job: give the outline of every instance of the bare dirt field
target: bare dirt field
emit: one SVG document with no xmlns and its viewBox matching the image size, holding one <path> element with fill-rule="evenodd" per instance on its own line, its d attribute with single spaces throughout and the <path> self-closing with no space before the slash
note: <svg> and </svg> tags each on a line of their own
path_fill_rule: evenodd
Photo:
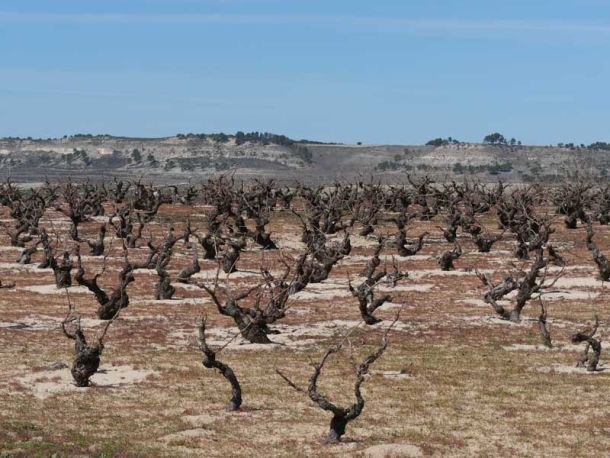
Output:
<svg viewBox="0 0 610 458">
<path fill-rule="evenodd" d="M 220 315 L 209 296 L 197 283 L 212 284 L 217 271 L 216 261 L 200 259 L 201 269 L 187 284 L 172 282 L 176 290 L 172 299 L 154 300 L 155 270 L 140 269 L 127 290 L 131 302 L 108 328 L 99 370 L 91 378 L 91 387 L 77 388 L 70 373 L 75 346 L 60 329 L 69 307 L 66 290 L 56 288 L 52 269 L 36 269 L 42 251 L 33 254 L 33 264 L 16 264 L 21 248 L 12 247 L 6 234 L 0 236 L 0 280 L 15 283 L 14 289 L 0 289 L 0 456 L 217 456 L 221 457 L 324 456 L 610 456 L 610 356 L 605 346 L 596 372 L 575 367 L 586 345 L 572 343 L 569 336 L 591 324 L 595 313 L 601 318 L 598 333 L 604 346 L 609 330 L 610 292 L 607 285 L 597 279 L 598 272 L 585 243 L 585 226 L 567 229 L 558 221 L 552 239 L 568 266 L 548 268 L 550 273 L 563 273 L 544 298 L 553 348 L 544 347 L 538 327 L 539 300 L 528 301 L 519 323 L 500 319 L 483 297 L 486 291 L 474 269 L 498 281 L 516 265 L 528 267 L 532 261 L 517 261 L 512 255 L 516 241 L 508 234 L 487 253 L 479 253 L 468 235 L 457 234 L 464 254 L 455 261 L 455 271 L 441 271 L 435 257 L 453 246 L 442 238 L 440 219 L 430 221 L 414 220 L 409 224 L 409 237 L 430 231 L 423 248 L 414 256 L 399 257 L 394 247 L 383 248 L 379 260 L 409 274 L 394 287 L 385 284 L 377 294 L 388 292 L 393 298 L 374 313 L 383 321 L 371 326 L 363 324 L 357 300 L 348 289 L 348 278 L 356 281 L 377 243 L 374 235 L 360 236 L 352 230 L 351 251 L 334 266 L 329 278 L 290 296 L 286 316 L 271 325 L 270 344 L 251 343 L 241 337 L 232 319 Z M 354 360 L 356 364 L 373 351 L 399 310 L 401 315 L 388 334 L 389 347 L 367 374 L 362 388 L 365 405 L 361 415 L 349 425 L 340 444 L 323 443 L 331 415 L 290 387 L 276 372 L 277 368 L 306 391 L 314 367 L 327 349 L 349 335 L 349 343 L 326 363 L 318 389 L 341 406 L 354 402 Z M 260 282 L 260 266 L 281 273 L 281 256 L 298 257 L 306 248 L 300 240 L 300 221 L 288 211 L 277 211 L 266 228 L 281 250 L 263 250 L 249 240 L 233 274 L 220 273 L 219 283 L 241 291 Z M 217 371 L 204 368 L 197 340 L 197 320 L 207 317 L 207 344 L 220 350 L 217 357 L 231 366 L 242 385 L 243 403 L 239 411 L 225 412 L 231 388 Z M 146 229 L 157 242 L 162 239 L 170 224 L 180 233 L 189 216 L 193 224 L 203 224 L 204 206 L 164 205 Z M 86 336 L 93 338 L 106 324 L 95 315 L 98 305 L 91 291 L 75 282 L 68 290 Z M 123 259 L 119 242 L 108 237 L 106 267 L 99 284 L 114 285 Z M 173 279 L 190 260 L 189 251 L 180 240 L 167 269 Z M 70 220 L 51 208 L 40 224 L 65 234 Z M 610 253 L 610 227 L 595 225 L 595 240 L 602 253 Z M 82 248 L 88 276 L 101 270 L 103 261 Z M 99 224 L 93 219 L 78 228 L 88 238 L 94 238 Z M 481 217 L 489 232 L 500 234 L 492 214 Z M 380 222 L 374 233 L 391 237 L 395 226 Z M 143 259 L 147 253 L 141 246 L 129 250 L 130 259 Z M 6 207 L 0 217 L 10 221 Z M 342 232 L 328 239 L 342 240 Z"/>
</svg>

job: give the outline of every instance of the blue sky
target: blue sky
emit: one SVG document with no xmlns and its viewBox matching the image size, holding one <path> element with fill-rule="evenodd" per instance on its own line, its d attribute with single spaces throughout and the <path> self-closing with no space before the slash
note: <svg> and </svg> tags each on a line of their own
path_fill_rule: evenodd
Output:
<svg viewBox="0 0 610 458">
<path fill-rule="evenodd" d="M 493 130 L 530 144 L 610 141 L 610 1 L 600 0 L 201 0 L 0 0 L 0 136 L 52 137 L 76 133 L 103 133 L 138 136 L 163 136 L 191 132 L 271 131 L 297 138 L 370 143 L 420 143 L 442 135 L 476 142 Z"/>
</svg>

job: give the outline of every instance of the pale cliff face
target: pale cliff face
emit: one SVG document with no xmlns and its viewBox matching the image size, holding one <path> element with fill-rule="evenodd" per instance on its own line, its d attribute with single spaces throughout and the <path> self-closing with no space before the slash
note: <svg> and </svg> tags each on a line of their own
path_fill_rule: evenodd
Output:
<svg viewBox="0 0 610 458">
<path fill-rule="evenodd" d="M 170 181 L 183 181 L 185 177 L 194 177 L 214 173 L 233 173 L 243 176 L 265 176 L 283 180 L 298 180 L 324 183 L 339 178 L 378 176 L 386 179 L 390 182 L 398 180 L 407 173 L 430 175 L 437 180 L 454 179 L 475 175 L 486 181 L 502 180 L 512 182 L 540 181 L 569 170 L 591 170 L 598 173 L 610 170 L 610 153 L 585 149 L 532 146 L 495 146 L 465 143 L 437 147 L 416 145 L 356 145 L 300 144 L 292 147 L 273 144 L 245 143 L 238 145 L 233 138 L 221 143 L 209 139 L 173 137 L 154 139 L 125 138 L 101 136 L 43 140 L 0 140 L 0 173 L 7 174 L 9 168 L 12 177 L 38 181 L 48 175 L 79 176 L 119 175 L 124 176 L 155 175 Z"/>
</svg>

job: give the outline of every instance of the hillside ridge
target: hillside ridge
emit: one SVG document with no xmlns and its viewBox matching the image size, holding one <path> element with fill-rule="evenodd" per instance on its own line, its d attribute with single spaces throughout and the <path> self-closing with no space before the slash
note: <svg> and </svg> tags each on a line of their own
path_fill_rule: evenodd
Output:
<svg viewBox="0 0 610 458">
<path fill-rule="evenodd" d="M 10 177 L 18 181 L 39 181 L 47 177 L 64 176 L 97 178 L 107 176 L 135 177 L 139 176 L 156 177 L 162 181 L 173 182 L 214 174 L 230 172 L 243 177 L 273 177 L 279 180 L 293 180 L 327 182 L 340 178 L 372 176 L 392 182 L 409 173 L 427 174 L 438 179 L 455 179 L 464 176 L 475 176 L 486 181 L 528 182 L 553 180 L 556 176 L 577 171 L 605 177 L 610 169 L 610 151 L 600 148 L 569 145 L 551 146 L 539 146 L 453 142 L 436 145 L 362 145 L 334 144 L 291 139 L 271 134 L 239 134 L 237 135 L 213 134 L 207 135 L 182 135 L 160 138 L 138 138 L 82 135 L 53 139 L 24 139 L 8 138 L 0 139 L 0 173 L 3 178 Z"/>
</svg>

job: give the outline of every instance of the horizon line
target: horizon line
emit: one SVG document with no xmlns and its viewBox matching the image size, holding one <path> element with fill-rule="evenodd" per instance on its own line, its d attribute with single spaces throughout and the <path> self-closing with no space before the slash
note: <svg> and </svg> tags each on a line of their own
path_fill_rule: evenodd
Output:
<svg viewBox="0 0 610 458">
<path fill-rule="evenodd" d="M 237 132 L 242 132 L 247 134 L 252 132 L 244 131 L 228 132 L 220 131 L 207 133 L 199 132 L 179 133 L 168 135 L 153 136 L 131 135 L 101 134 L 66 134 L 62 136 L 51 137 L 15 136 L 6 135 L 0 136 L 0 141 L 20 140 L 21 141 L 38 141 L 61 140 L 80 137 L 84 139 L 102 137 L 107 137 L 115 139 L 128 139 L 159 140 L 176 138 L 180 135 L 186 137 L 189 135 L 202 135 L 209 136 L 217 134 L 224 134 L 230 137 L 235 137 Z M 424 143 L 394 143 L 372 142 L 359 142 L 324 141 L 304 138 L 293 138 L 284 134 L 278 134 L 273 132 L 261 131 L 257 131 L 260 133 L 267 133 L 278 136 L 283 135 L 296 143 L 303 143 L 320 144 L 342 146 L 438 146 Z M 440 146 L 459 145 L 472 145 L 530 147 L 556 147 L 568 145 L 572 145 L 577 148 L 582 145 L 586 148 L 597 143 L 607 143 L 602 140 L 597 140 L 588 145 L 582 142 L 531 143 L 525 143 L 523 142 L 511 145 L 509 142 L 502 144 L 487 143 L 482 140 L 477 141 L 459 140 L 451 137 L 455 142 Z M 449 137 L 443 138 L 440 137 L 428 140 L 448 140 Z"/>
</svg>

